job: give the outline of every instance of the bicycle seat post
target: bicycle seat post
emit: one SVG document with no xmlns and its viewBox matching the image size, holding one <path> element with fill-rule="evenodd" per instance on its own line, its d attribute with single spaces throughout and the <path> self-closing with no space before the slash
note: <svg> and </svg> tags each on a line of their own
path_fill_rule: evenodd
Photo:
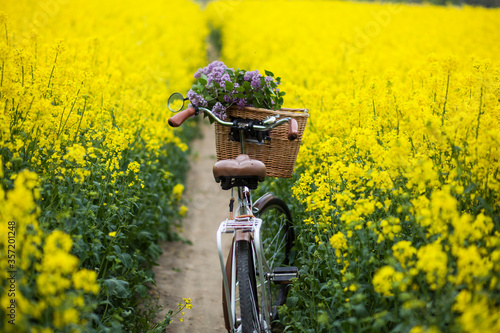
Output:
<svg viewBox="0 0 500 333">
<path fill-rule="evenodd" d="M 240 138 L 240 142 L 241 154 L 246 154 L 245 141 L 245 131 L 244 129 L 240 129 L 239 132 Z"/>
<path fill-rule="evenodd" d="M 239 188 L 238 186 L 239 204 L 239 215 L 250 215 L 252 214 L 251 210 L 252 204 L 250 189 L 248 187 L 244 186 L 240 186 Z"/>
</svg>

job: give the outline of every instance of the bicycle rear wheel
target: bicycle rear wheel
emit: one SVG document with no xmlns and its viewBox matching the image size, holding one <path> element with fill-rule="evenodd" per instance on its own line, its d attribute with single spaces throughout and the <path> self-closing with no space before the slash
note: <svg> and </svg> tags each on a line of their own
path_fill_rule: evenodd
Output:
<svg viewBox="0 0 500 333">
<path fill-rule="evenodd" d="M 239 241 L 236 243 L 237 259 L 237 281 L 239 296 L 239 305 L 241 324 L 241 328 L 240 332 L 247 333 L 261 332 L 258 307 L 257 288 L 253 254 L 251 250 L 251 244 L 246 241 Z"/>
<path fill-rule="evenodd" d="M 288 207 L 284 201 L 268 193 L 258 200 L 253 206 L 258 209 L 256 216 L 262 219 L 261 233 L 262 245 L 264 256 L 271 271 L 277 267 L 292 266 L 294 257 L 292 249 L 294 245 L 295 237 L 291 213 Z M 278 307 L 286 303 L 289 285 L 276 285 L 272 283 L 265 287 L 269 292 L 269 301 L 271 305 L 271 317 L 272 321 L 278 320 Z"/>
</svg>

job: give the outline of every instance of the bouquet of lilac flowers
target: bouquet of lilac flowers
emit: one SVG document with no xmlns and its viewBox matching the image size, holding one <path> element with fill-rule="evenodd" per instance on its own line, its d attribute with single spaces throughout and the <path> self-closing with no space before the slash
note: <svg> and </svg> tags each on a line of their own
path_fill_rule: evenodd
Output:
<svg viewBox="0 0 500 333">
<path fill-rule="evenodd" d="M 204 68 L 200 68 L 195 74 L 196 81 L 187 95 L 192 105 L 211 109 L 219 118 L 226 119 L 226 109 L 234 105 L 241 107 L 250 106 L 275 110 L 281 108 L 285 92 L 281 92 L 278 88 L 280 81 L 279 77 L 275 79 L 273 72 L 265 71 L 265 76 L 256 71 L 236 70 L 229 68 L 221 61 L 214 61 Z"/>
</svg>

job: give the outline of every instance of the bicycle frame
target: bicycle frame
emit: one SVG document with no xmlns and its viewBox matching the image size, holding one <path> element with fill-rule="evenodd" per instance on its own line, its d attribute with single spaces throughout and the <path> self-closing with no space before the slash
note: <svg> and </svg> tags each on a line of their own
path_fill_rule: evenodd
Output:
<svg viewBox="0 0 500 333">
<path fill-rule="evenodd" d="M 235 293 L 236 295 L 236 255 L 236 241 L 240 240 L 244 240 L 250 243 L 255 262 L 260 273 L 259 278 L 262 292 L 260 314 L 261 314 L 260 323 L 269 325 L 264 331 L 270 330 L 271 314 L 271 305 L 268 301 L 268 293 L 269 293 L 267 280 L 271 273 L 271 270 L 264 256 L 260 231 L 262 220 L 253 216 L 253 206 L 250 189 L 246 187 L 238 187 L 238 205 L 236 218 L 222 221 L 217 232 L 217 244 L 223 280 L 224 290 L 229 292 L 224 292 L 229 327 L 234 331 L 236 316 L 235 310 L 236 304 Z M 233 238 L 232 245 L 229 256 L 230 264 L 231 283 L 229 282 L 222 247 L 222 233 L 233 233 Z M 245 130 L 240 128 L 240 142 L 241 154 L 245 154 Z"/>
</svg>

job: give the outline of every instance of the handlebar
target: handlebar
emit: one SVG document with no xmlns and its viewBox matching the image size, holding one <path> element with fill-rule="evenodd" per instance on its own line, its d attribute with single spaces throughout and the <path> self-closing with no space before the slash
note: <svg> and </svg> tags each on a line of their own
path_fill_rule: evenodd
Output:
<svg viewBox="0 0 500 333">
<path fill-rule="evenodd" d="M 172 127 L 177 127 L 181 125 L 189 118 L 197 114 L 202 111 L 208 116 L 216 122 L 224 126 L 230 127 L 234 126 L 233 122 L 228 122 L 221 119 L 217 116 L 210 110 L 206 108 L 202 107 L 189 107 L 188 109 L 181 111 L 175 115 L 168 119 L 168 124 Z M 263 131 L 268 131 L 276 127 L 288 122 L 289 123 L 288 136 L 288 140 L 292 141 L 298 138 L 298 125 L 296 120 L 288 117 L 276 120 L 277 117 L 272 117 L 264 122 L 264 125 L 252 125 L 252 130 Z M 243 125 L 248 127 L 248 124 Z"/>
<path fill-rule="evenodd" d="M 197 113 L 195 108 L 191 107 L 187 109 L 176 114 L 170 118 L 169 117 L 168 124 L 172 127 L 177 127 L 181 125 L 185 121 L 189 118 L 193 116 Z"/>
</svg>

